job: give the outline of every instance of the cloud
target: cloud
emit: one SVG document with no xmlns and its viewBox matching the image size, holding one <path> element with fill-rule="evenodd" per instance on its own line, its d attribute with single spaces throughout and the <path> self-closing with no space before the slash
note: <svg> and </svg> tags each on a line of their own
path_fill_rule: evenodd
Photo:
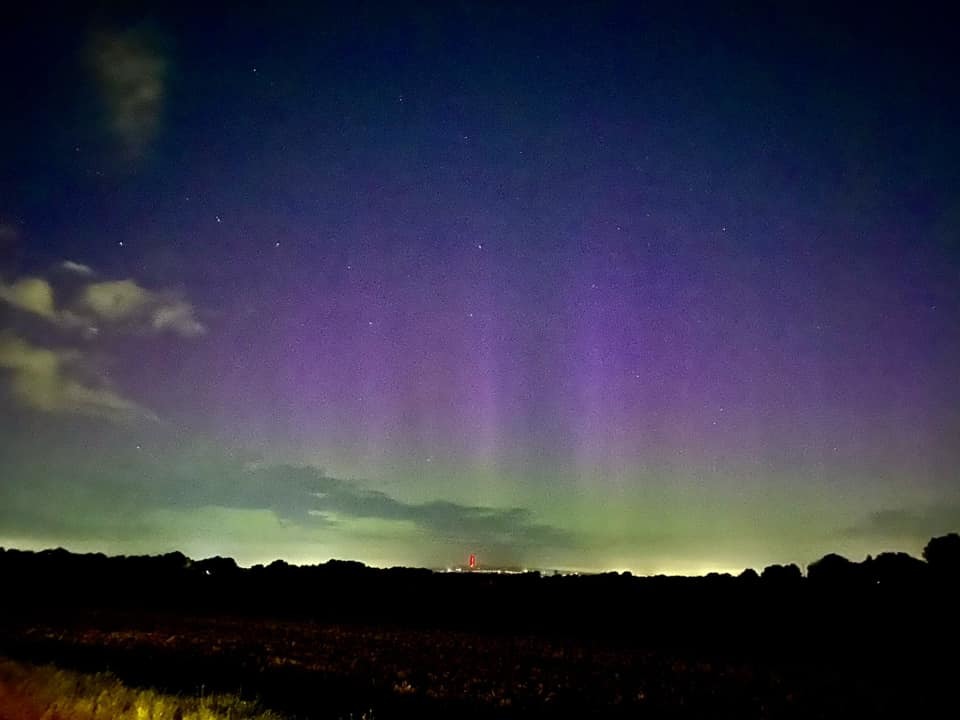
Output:
<svg viewBox="0 0 960 720">
<path fill-rule="evenodd" d="M 104 322 L 156 332 L 170 331 L 186 337 L 196 336 L 205 332 L 205 327 L 196 319 L 193 307 L 185 301 L 168 294 L 154 292 L 146 289 L 131 280 L 123 280 L 92 283 L 83 288 L 73 312 Z"/>
<path fill-rule="evenodd" d="M 86 444 L 54 443 L 43 453 L 49 441 L 33 438 L 29 430 L 17 425 L 0 437 L 0 471 L 7 481 L 0 483 L 0 533 L 26 531 L 32 537 L 68 537 L 73 541 L 95 538 L 112 541 L 125 536 L 152 543 L 158 534 L 149 525 L 158 521 L 181 550 L 192 539 L 202 538 L 206 548 L 224 548 L 241 538 L 260 548 L 259 559 L 271 548 L 294 542 L 299 555 L 332 553 L 377 562 L 383 559 L 447 564 L 467 548 L 479 553 L 485 563 L 523 566 L 531 557 L 549 557 L 583 549 L 583 538 L 563 528 L 542 523 L 526 508 L 499 508 L 437 500 L 432 502 L 405 502 L 385 493 L 367 490 L 361 482 L 328 477 L 322 470 L 310 467 L 250 462 L 250 454 L 226 451 L 195 436 L 181 433 L 173 425 L 157 425 L 145 436 L 142 426 L 109 428 L 114 450 L 106 456 L 88 452 Z M 247 526 L 253 518 L 261 518 L 260 528 Z"/>
<path fill-rule="evenodd" d="M 77 370 L 81 357 L 77 350 L 57 350 L 35 346 L 9 333 L 0 335 L 0 368 L 10 374 L 10 389 L 14 398 L 24 406 L 43 412 L 58 414 L 74 414 L 105 419 L 122 423 L 144 419 L 157 419 L 152 413 L 103 384 L 97 386 L 81 379 Z"/>
<path fill-rule="evenodd" d="M 49 281 L 40 277 L 24 277 L 8 285 L 0 282 L 0 300 L 23 312 L 38 316 L 59 327 L 88 330 L 104 323 L 122 331 L 161 333 L 169 332 L 186 337 L 193 337 L 203 334 L 207 328 L 197 319 L 194 306 L 172 293 L 148 290 L 131 279 L 90 282 L 81 286 L 63 308 L 58 310 L 53 287 Z M 57 266 L 80 276 L 92 275 L 92 269 L 79 263 L 67 261 Z"/>
<path fill-rule="evenodd" d="M 50 321 L 56 321 L 57 317 L 55 307 L 53 290 L 49 282 L 41 278 L 33 277 L 26 277 L 18 280 L 9 285 L 0 282 L 0 300 L 22 311 L 38 315 Z"/>
<path fill-rule="evenodd" d="M 144 34 L 134 31 L 116 33 L 102 33 L 95 38 L 91 50 L 95 72 L 107 113 L 110 130 L 120 142 L 128 155 L 134 158 L 142 156 L 153 142 L 159 130 L 165 94 L 167 62 Z"/>
<path fill-rule="evenodd" d="M 152 294 L 131 280 L 91 283 L 84 288 L 78 302 L 78 307 L 96 317 L 109 322 L 121 322 L 129 319 L 142 312 L 152 301 Z"/>
<path fill-rule="evenodd" d="M 190 337 L 202 334 L 206 329 L 196 318 L 193 306 L 175 294 L 148 290 L 130 279 L 93 282 L 88 279 L 93 272 L 88 266 L 72 261 L 66 261 L 56 266 L 75 277 L 51 276 L 59 282 L 56 289 L 46 278 L 30 276 L 17 279 L 9 284 L 0 281 L 0 302 L 20 313 L 6 332 L 0 331 L 0 379 L 7 381 L 11 396 L 22 406 L 45 413 L 85 415 L 122 423 L 140 419 L 157 420 L 152 413 L 114 390 L 91 361 L 87 345 L 78 344 L 78 332 L 87 340 L 97 337 L 104 326 L 116 334 L 167 333 Z M 35 344 L 37 337 L 44 338 L 42 346 Z"/>
<path fill-rule="evenodd" d="M 194 311 L 191 305 L 183 301 L 173 301 L 158 305 L 152 312 L 152 328 L 157 331 L 170 330 L 183 336 L 190 337 L 202 334 L 207 330 L 194 316 Z"/>
<path fill-rule="evenodd" d="M 921 509 L 885 509 L 871 513 L 861 523 L 845 529 L 842 533 L 845 537 L 872 538 L 908 538 L 924 540 L 939 535 L 960 530 L 960 504 L 945 504 Z"/>
<path fill-rule="evenodd" d="M 250 509 L 270 508 L 282 519 L 306 525 L 331 522 L 331 518 L 374 519 L 410 523 L 437 538 L 466 544 L 521 548 L 536 545 L 567 548 L 573 544 L 573 536 L 564 530 L 536 522 L 531 512 L 524 508 L 501 508 L 467 505 L 441 500 L 423 503 L 406 503 L 381 492 L 367 490 L 352 482 L 329 477 L 314 468 L 280 465 L 279 466 L 244 468 L 241 472 L 240 482 L 232 486 L 232 492 L 210 500 L 216 503 Z"/>
<path fill-rule="evenodd" d="M 281 521 L 302 527 L 336 529 L 352 520 L 375 520 L 408 525 L 434 540 L 476 547 L 481 546 L 522 550 L 532 547 L 571 548 L 577 543 L 574 535 L 566 530 L 538 522 L 531 511 L 525 508 L 501 508 L 464 504 L 442 500 L 419 503 L 405 502 L 382 492 L 367 490 L 360 482 L 330 477 L 318 468 L 283 464 L 267 465 L 247 462 L 242 458 L 213 450 L 192 452 L 181 447 L 177 462 L 158 456 L 155 467 L 138 471 L 140 478 L 153 478 L 137 494 L 138 501 L 150 508 L 186 509 L 213 506 L 241 510 L 271 510 Z"/>
<path fill-rule="evenodd" d="M 93 270 L 90 266 L 69 260 L 65 260 L 58 265 L 61 270 L 83 276 L 90 276 L 94 274 Z"/>
<path fill-rule="evenodd" d="M 4 249 L 5 246 L 13 246 L 19 239 L 20 235 L 16 226 L 11 223 L 0 221 L 0 250 Z"/>
</svg>

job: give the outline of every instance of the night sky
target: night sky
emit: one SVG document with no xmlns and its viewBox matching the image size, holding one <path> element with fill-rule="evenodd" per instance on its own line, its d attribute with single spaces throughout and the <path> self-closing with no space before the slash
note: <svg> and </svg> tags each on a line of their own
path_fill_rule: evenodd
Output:
<svg viewBox="0 0 960 720">
<path fill-rule="evenodd" d="M 241 563 L 354 559 L 375 565 L 458 566 L 474 551 L 483 565 L 692 573 L 813 560 L 832 550 L 856 559 L 884 550 L 919 551 L 930 536 L 960 529 L 960 107 L 956 78 L 960 60 L 950 22 L 914 2 L 895 13 L 740 4 L 538 3 L 269 3 L 246 10 L 201 1 L 180 9 L 88 4 L 84 11 L 35 2 L 0 17 L 0 546 L 235 556 Z"/>
</svg>

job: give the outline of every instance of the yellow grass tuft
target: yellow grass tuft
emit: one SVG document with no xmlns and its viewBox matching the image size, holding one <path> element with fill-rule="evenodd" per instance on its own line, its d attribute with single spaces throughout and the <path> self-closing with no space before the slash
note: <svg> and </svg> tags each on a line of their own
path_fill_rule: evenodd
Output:
<svg viewBox="0 0 960 720">
<path fill-rule="evenodd" d="M 233 695 L 214 695 L 202 697 L 189 697 L 169 695 L 152 690 L 127 687 L 109 673 L 86 674 L 64 670 L 49 665 L 37 666 L 0 658 L 0 717 L 4 720 L 283 720 L 278 714 L 264 710 L 256 704 Z"/>
</svg>

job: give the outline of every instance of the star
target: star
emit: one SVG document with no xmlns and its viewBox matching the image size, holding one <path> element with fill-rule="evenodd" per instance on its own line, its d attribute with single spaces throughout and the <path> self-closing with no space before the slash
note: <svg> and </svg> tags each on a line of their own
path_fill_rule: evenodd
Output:
<svg viewBox="0 0 960 720">
<path fill-rule="evenodd" d="M 218 223 L 221 223 L 222 221 L 220 216 L 218 215 L 215 216 L 217 224 Z"/>
</svg>

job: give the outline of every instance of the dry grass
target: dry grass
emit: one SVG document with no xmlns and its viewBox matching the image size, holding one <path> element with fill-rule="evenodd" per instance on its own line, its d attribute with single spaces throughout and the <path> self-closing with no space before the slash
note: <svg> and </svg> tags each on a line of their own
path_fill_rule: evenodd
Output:
<svg viewBox="0 0 960 720">
<path fill-rule="evenodd" d="M 281 716 L 258 707 L 255 703 L 230 695 L 213 695 L 205 697 L 184 697 L 165 694 L 151 690 L 127 687 L 109 673 L 83 674 L 47 666 L 36 666 L 0 658 L 0 720 L 282 720 Z"/>
</svg>

